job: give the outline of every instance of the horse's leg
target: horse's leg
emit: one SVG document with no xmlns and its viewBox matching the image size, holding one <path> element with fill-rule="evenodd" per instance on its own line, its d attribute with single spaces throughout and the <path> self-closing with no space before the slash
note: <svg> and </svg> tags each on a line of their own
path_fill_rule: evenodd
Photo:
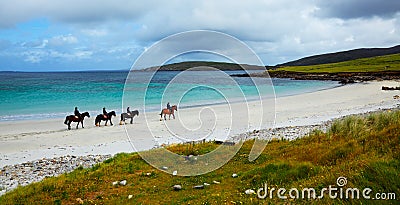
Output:
<svg viewBox="0 0 400 205">
<path fill-rule="evenodd" d="M 71 127 L 70 125 L 72 121 L 69 121 L 68 124 L 68 128 L 70 131 Z"/>
<path fill-rule="evenodd" d="M 173 117 L 174 120 L 175 118 L 175 117 L 174 113 L 172 113 Z"/>
<path fill-rule="evenodd" d="M 80 121 L 78 121 L 76 127 L 77 130 L 78 128 L 78 124 L 79 126 Z"/>
<path fill-rule="evenodd" d="M 81 122 L 82 128 L 84 128 L 83 119 Z"/>
<path fill-rule="evenodd" d="M 111 119 L 112 117 L 111 116 L 106 119 L 110 120 L 110 125 L 112 126 L 113 125 Z"/>
<path fill-rule="evenodd" d="M 130 124 L 133 124 L 133 116 L 131 116 L 131 119 Z"/>
</svg>

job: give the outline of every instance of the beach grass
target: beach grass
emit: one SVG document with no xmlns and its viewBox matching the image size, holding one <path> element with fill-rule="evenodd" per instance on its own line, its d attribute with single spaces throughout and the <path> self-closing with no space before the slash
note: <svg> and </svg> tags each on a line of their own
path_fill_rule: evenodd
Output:
<svg viewBox="0 0 400 205">
<path fill-rule="evenodd" d="M 400 54 L 394 54 L 392 55 L 388 55 L 368 58 L 364 58 L 355 60 L 347 61 L 336 63 L 325 64 L 305 66 L 288 66 L 280 67 L 275 70 L 269 70 L 269 72 L 284 71 L 298 72 L 317 73 L 327 73 L 350 72 L 371 72 L 394 71 L 400 71 Z"/>
<path fill-rule="evenodd" d="M 331 127 L 326 133 L 316 130 L 308 136 L 293 141 L 281 140 L 270 141 L 261 155 L 255 161 L 249 162 L 248 157 L 254 141 L 246 141 L 235 157 L 222 167 L 205 175 L 188 177 L 173 176 L 158 170 L 149 165 L 136 153 L 129 154 L 123 153 L 91 168 L 87 169 L 80 168 L 70 173 L 55 177 L 47 178 L 41 182 L 18 188 L 6 194 L 0 198 L 0 204 L 138 204 L 274 204 L 278 203 L 287 204 L 293 203 L 302 204 L 398 204 L 400 195 L 400 111 L 389 110 L 365 115 L 350 116 L 334 121 Z M 396 199 L 388 200 L 346 199 L 331 199 L 326 192 L 322 199 L 279 199 L 275 193 L 272 198 L 259 199 L 256 194 L 245 194 L 246 189 L 252 189 L 256 191 L 267 183 L 269 188 L 281 188 L 292 189 L 314 188 L 317 194 L 331 185 L 338 188 L 336 180 L 340 177 L 347 177 L 347 188 L 372 189 L 372 193 L 396 193 Z M 184 155 L 197 155 L 209 152 L 217 146 L 213 142 L 194 145 L 184 144 L 167 147 L 171 151 Z M 127 186 L 112 185 L 113 181 L 127 180 Z M 210 183 L 203 189 L 195 189 L 191 187 L 205 183 Z M 172 186 L 177 184 L 181 185 L 183 190 L 173 191 Z M 231 177 L 235 172 L 239 176 L 236 178 Z M 128 195 L 133 195 L 129 200 Z"/>
</svg>

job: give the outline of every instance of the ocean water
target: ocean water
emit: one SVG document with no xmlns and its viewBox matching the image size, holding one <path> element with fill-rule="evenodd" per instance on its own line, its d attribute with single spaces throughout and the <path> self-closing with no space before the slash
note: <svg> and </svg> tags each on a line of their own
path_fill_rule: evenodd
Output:
<svg viewBox="0 0 400 205">
<path fill-rule="evenodd" d="M 0 72 L 0 121 L 9 121 L 38 119 L 61 118 L 73 113 L 74 107 L 77 106 L 81 112 L 88 111 L 94 116 L 102 112 L 104 106 L 108 111 L 115 110 L 119 114 L 122 110 L 122 98 L 125 94 L 124 106 L 130 106 L 132 110 L 141 109 L 140 105 L 146 104 L 146 111 L 158 110 L 169 101 L 173 104 L 179 104 L 181 108 L 221 103 L 225 103 L 227 98 L 232 102 L 253 99 L 259 95 L 253 81 L 249 78 L 221 78 L 216 71 L 194 71 L 184 72 L 186 76 L 180 76 L 181 72 L 169 71 L 157 72 L 151 79 L 150 83 L 139 81 L 149 77 L 147 72 L 131 72 L 128 82 L 125 87 L 128 71 L 97 71 L 95 72 L 38 72 L 34 73 L 24 72 Z M 339 83 L 330 81 L 301 81 L 286 79 L 271 79 L 277 97 L 298 94 L 336 87 Z M 271 91 L 271 84 L 260 78 L 261 86 L 265 86 L 266 90 Z M 230 74 L 243 73 L 243 71 L 226 71 L 226 77 Z M 146 91 L 145 100 L 137 93 Z M 267 97 L 274 96 L 272 91 Z M 208 86 L 197 86 L 203 84 Z"/>
</svg>

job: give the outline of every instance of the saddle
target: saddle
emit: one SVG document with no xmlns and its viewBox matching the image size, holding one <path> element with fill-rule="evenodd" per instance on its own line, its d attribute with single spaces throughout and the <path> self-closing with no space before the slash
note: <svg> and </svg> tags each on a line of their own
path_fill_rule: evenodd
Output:
<svg viewBox="0 0 400 205">
<path fill-rule="evenodd" d="M 74 117 L 75 119 L 79 119 L 79 117 L 75 115 Z"/>
</svg>

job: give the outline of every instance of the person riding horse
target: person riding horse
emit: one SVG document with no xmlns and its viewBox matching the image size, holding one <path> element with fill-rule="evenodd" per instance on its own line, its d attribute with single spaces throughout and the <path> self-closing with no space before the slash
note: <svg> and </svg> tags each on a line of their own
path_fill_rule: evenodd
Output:
<svg viewBox="0 0 400 205">
<path fill-rule="evenodd" d="M 74 114 L 77 119 L 80 119 L 81 117 L 81 115 L 77 107 L 75 107 Z"/>
<path fill-rule="evenodd" d="M 127 107 L 127 113 L 130 117 L 131 114 L 130 107 Z"/>
<path fill-rule="evenodd" d="M 106 120 L 108 118 L 107 114 L 108 114 L 104 106 L 103 109 L 103 115 Z"/>
<path fill-rule="evenodd" d="M 164 121 L 166 118 L 167 113 L 169 116 L 170 119 L 171 114 L 175 120 L 174 110 L 175 111 L 179 110 L 177 109 L 177 105 L 170 106 L 169 101 L 167 104 L 167 108 L 162 109 L 160 114 L 159 114 L 160 116 L 164 115 Z M 160 119 L 161 122 L 162 118 L 162 116 Z"/>
<path fill-rule="evenodd" d="M 171 113 L 172 111 L 169 101 L 167 104 L 167 109 L 170 110 Z"/>
</svg>

